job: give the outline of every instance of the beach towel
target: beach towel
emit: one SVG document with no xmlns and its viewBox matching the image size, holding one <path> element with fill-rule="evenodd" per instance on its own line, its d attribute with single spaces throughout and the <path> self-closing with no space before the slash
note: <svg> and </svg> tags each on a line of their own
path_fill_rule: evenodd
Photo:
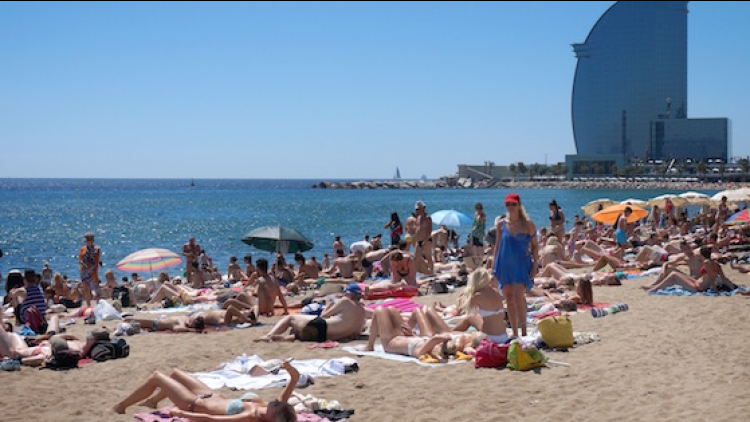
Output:
<svg viewBox="0 0 750 422">
<path fill-rule="evenodd" d="M 238 357 L 233 361 L 222 363 L 216 371 L 192 374 L 211 388 L 218 389 L 225 387 L 240 390 L 252 390 L 287 386 L 291 376 L 282 368 L 278 373 L 259 376 L 251 376 L 250 371 L 256 366 L 262 366 L 268 363 L 257 355 L 249 356 L 244 355 Z M 343 357 L 334 359 L 322 359 L 294 360 L 291 364 L 300 374 L 300 379 L 297 386 L 306 386 L 311 384 L 313 379 L 319 377 L 332 377 L 342 375 L 358 369 L 357 360 L 350 358 Z"/>
<path fill-rule="evenodd" d="M 383 307 L 388 308 L 394 308 L 398 310 L 403 313 L 408 312 L 412 312 L 416 309 L 420 309 L 425 306 L 414 302 L 411 299 L 401 298 L 398 299 L 389 299 L 384 301 L 380 303 L 374 303 L 366 305 L 366 308 L 373 310 L 379 308 Z"/>
<path fill-rule="evenodd" d="M 368 300 L 375 300 L 391 298 L 407 298 L 417 296 L 419 295 L 419 288 L 415 286 L 411 286 L 407 285 L 393 289 L 380 291 L 369 291 L 365 290 L 366 284 L 360 282 L 360 287 L 363 292 L 363 299 Z"/>
<path fill-rule="evenodd" d="M 359 356 L 367 356 L 400 362 L 413 363 L 423 366 L 433 367 L 442 366 L 450 364 L 458 364 L 468 362 L 464 360 L 450 360 L 446 362 L 434 363 L 429 363 L 421 362 L 418 358 L 385 352 L 381 344 L 376 344 L 373 351 L 365 351 L 359 348 L 350 346 L 344 347 L 341 349 L 347 352 Z"/>
<path fill-rule="evenodd" d="M 745 289 L 739 288 L 731 291 L 725 292 L 721 292 L 717 293 L 712 291 L 704 292 L 694 292 L 683 289 L 681 286 L 671 286 L 664 289 L 655 291 L 650 293 L 651 295 L 662 296 L 733 296 L 746 290 Z"/>
<path fill-rule="evenodd" d="M 580 313 L 584 312 L 588 312 L 592 309 L 601 309 L 606 308 L 612 306 L 612 304 L 605 302 L 595 302 L 591 305 L 581 304 L 577 305 L 577 311 Z"/>
<path fill-rule="evenodd" d="M 170 406 L 165 408 L 154 411 L 150 413 L 140 413 L 134 414 L 134 418 L 138 419 L 144 422 L 192 422 L 192 420 L 187 418 L 175 417 L 170 416 L 169 411 L 175 408 L 174 406 Z"/>
<path fill-rule="evenodd" d="M 186 306 L 182 306 L 170 308 L 162 308 L 151 310 L 144 310 L 139 312 L 146 313 L 164 314 L 169 313 L 178 313 L 183 312 L 188 313 L 196 311 L 209 310 L 217 303 L 213 302 L 208 302 L 206 303 L 196 303 Z"/>
</svg>

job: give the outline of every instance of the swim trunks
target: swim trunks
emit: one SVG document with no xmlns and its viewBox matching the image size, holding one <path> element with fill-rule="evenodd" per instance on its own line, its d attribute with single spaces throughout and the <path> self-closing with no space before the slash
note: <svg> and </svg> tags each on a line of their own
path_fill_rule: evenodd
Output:
<svg viewBox="0 0 750 422">
<path fill-rule="evenodd" d="M 314 338 L 303 338 L 300 340 L 307 341 L 316 341 L 320 343 L 327 341 L 327 323 L 325 319 L 321 317 L 316 317 L 307 324 L 306 327 L 314 328 L 317 334 Z"/>
</svg>

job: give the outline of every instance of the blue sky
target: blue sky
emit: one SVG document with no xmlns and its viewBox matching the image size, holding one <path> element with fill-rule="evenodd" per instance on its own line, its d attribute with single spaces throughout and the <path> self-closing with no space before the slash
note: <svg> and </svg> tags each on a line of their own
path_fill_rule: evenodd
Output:
<svg viewBox="0 0 750 422">
<path fill-rule="evenodd" d="M 382 3 L 27 3 L 1 2 L 0 7 L 0 146 L 3 158 L 0 177 L 311 178 L 390 178 L 398 165 L 403 177 L 438 176 L 455 173 L 457 163 L 508 162 L 556 162 L 575 152 L 570 121 L 570 95 L 576 62 L 569 44 L 584 41 L 591 27 L 612 2 Z M 750 79 L 749 27 L 750 2 L 696 2 L 689 4 L 689 117 L 729 117 L 733 122 L 734 155 L 748 155 Z"/>
</svg>

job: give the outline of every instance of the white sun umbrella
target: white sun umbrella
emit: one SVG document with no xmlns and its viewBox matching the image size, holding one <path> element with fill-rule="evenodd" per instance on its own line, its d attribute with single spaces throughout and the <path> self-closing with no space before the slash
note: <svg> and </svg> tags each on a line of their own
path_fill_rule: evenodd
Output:
<svg viewBox="0 0 750 422">
<path fill-rule="evenodd" d="M 647 202 L 642 200 L 632 198 L 624 200 L 620 202 L 620 204 L 625 205 L 634 205 L 642 208 L 646 208 L 648 206 Z"/>
<path fill-rule="evenodd" d="M 603 199 L 598 199 L 590 202 L 581 208 L 587 216 L 591 216 L 596 213 L 602 209 L 606 208 L 609 206 L 614 205 L 617 203 L 607 198 L 601 198 Z"/>
<path fill-rule="evenodd" d="M 741 189 L 727 190 L 718 193 L 711 197 L 711 203 L 715 205 L 721 204 L 722 197 L 726 196 L 729 203 L 737 203 L 746 202 L 750 201 L 750 189 L 746 188 Z"/>
<path fill-rule="evenodd" d="M 663 210 L 666 206 L 666 202 L 668 198 L 672 203 L 675 208 L 679 208 L 687 204 L 688 204 L 688 200 L 673 194 L 666 194 L 650 199 L 648 202 L 648 206 L 652 207 L 657 206 Z"/>
<path fill-rule="evenodd" d="M 690 191 L 679 195 L 678 196 L 687 200 L 689 205 L 704 205 L 710 203 L 710 198 L 708 195 L 696 192 Z"/>
</svg>

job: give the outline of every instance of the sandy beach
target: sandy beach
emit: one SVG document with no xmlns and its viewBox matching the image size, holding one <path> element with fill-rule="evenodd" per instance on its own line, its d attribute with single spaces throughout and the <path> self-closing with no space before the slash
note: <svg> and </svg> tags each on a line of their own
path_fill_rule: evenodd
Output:
<svg viewBox="0 0 750 422">
<path fill-rule="evenodd" d="M 473 363 L 432 368 L 365 357 L 358 358 L 360 372 L 333 378 L 319 378 L 313 386 L 298 391 L 322 398 L 339 400 L 344 407 L 356 410 L 353 421 L 514 420 L 540 420 L 550 418 L 565 420 L 690 420 L 737 421 L 747 417 L 750 405 L 744 396 L 750 386 L 750 330 L 746 330 L 748 297 L 664 297 L 647 295 L 638 287 L 653 280 L 647 277 L 625 280 L 622 287 L 594 287 L 596 301 L 629 304 L 629 311 L 594 319 L 589 312 L 573 314 L 574 330 L 598 332 L 602 340 L 562 352 L 548 352 L 548 358 L 569 363 L 570 367 L 550 366 L 537 372 L 513 372 L 509 370 L 474 369 Z M 0 372 L 5 393 L 0 400 L 4 421 L 129 421 L 145 408 L 131 407 L 126 415 L 114 415 L 108 409 L 155 370 L 168 371 L 174 366 L 190 371 L 208 371 L 242 353 L 257 354 L 266 359 L 288 357 L 305 358 L 332 358 L 351 355 L 337 349 L 309 351 L 304 343 L 279 344 L 255 343 L 251 341 L 271 329 L 269 323 L 262 327 L 206 334 L 143 334 L 127 338 L 132 350 L 128 359 L 88 364 L 74 371 L 58 372 L 25 367 L 19 372 Z M 417 301 L 427 304 L 439 300 L 447 304 L 456 298 L 455 294 L 419 297 Z M 79 321 L 68 331 L 82 336 L 91 328 Z M 267 401 L 276 397 L 281 389 L 258 390 L 258 394 Z M 237 397 L 242 393 L 225 389 L 220 391 L 225 397 Z M 732 272 L 731 277 L 743 283 L 745 276 Z M 103 325 L 114 328 L 115 321 Z"/>
</svg>

